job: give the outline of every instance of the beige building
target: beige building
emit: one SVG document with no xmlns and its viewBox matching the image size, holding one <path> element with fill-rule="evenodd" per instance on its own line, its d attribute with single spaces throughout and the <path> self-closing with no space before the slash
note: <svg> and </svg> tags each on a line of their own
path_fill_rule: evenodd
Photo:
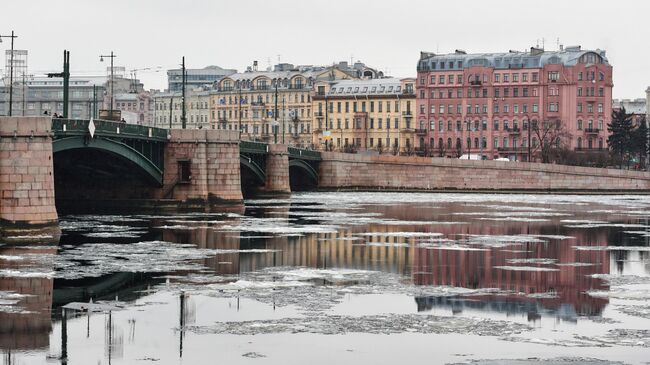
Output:
<svg viewBox="0 0 650 365">
<path fill-rule="evenodd" d="M 313 99 L 314 121 L 313 143 L 323 150 L 327 142 L 327 148 L 343 151 L 374 150 L 383 153 L 387 152 L 398 153 L 415 153 L 415 141 L 419 134 L 412 117 L 415 110 L 414 78 L 398 79 L 394 77 L 368 80 L 344 80 L 336 82 L 316 82 L 317 92 Z"/>
<path fill-rule="evenodd" d="M 278 142 L 303 147 L 312 147 L 313 102 L 314 86 L 317 82 L 326 80 L 330 81 L 363 77 L 373 77 L 378 75 L 377 71 L 366 67 L 360 62 L 351 67 L 341 64 L 328 67 L 320 66 L 296 66 L 289 64 L 277 64 L 272 71 L 257 71 L 255 65 L 245 72 L 235 74 L 225 77 L 216 84 L 216 89 L 210 92 L 210 122 L 216 129 L 241 130 L 242 139 L 269 142 L 274 142 L 274 124 L 276 128 Z"/>
<path fill-rule="evenodd" d="M 182 128 L 182 92 L 166 92 L 162 93 L 154 94 L 154 107 L 153 105 L 155 127 L 179 129 Z M 209 105 L 210 95 L 209 91 L 198 89 L 186 91 L 186 129 L 211 128 L 210 117 L 210 110 Z"/>
</svg>

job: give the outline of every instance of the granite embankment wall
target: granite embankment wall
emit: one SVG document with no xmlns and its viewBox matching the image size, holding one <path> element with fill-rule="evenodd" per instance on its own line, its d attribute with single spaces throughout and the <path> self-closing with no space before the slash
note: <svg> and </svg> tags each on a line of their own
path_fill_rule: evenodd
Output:
<svg viewBox="0 0 650 365">
<path fill-rule="evenodd" d="M 499 161 L 479 161 L 439 158 L 410 157 L 377 155 L 347 154 L 324 151 L 320 167 L 319 188 L 328 189 L 376 189 L 399 190 L 458 190 L 571 191 L 650 191 L 650 173 L 635 171 L 581 167 L 549 164 Z"/>
</svg>

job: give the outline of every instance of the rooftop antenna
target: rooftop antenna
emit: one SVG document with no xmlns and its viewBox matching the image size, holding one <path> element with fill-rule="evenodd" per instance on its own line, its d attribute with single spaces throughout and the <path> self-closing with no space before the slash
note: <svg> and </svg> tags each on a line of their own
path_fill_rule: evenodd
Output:
<svg viewBox="0 0 650 365">
<path fill-rule="evenodd" d="M 556 45 L 558 49 L 559 51 L 560 49 L 560 39 L 558 36 L 556 40 Z"/>
<path fill-rule="evenodd" d="M 536 39 L 536 48 L 539 48 L 539 39 Z"/>
<path fill-rule="evenodd" d="M 277 56 L 278 62 L 278 64 L 281 63 L 281 56 L 279 53 Z"/>
<path fill-rule="evenodd" d="M 354 65 L 353 64 L 353 54 L 351 54 L 350 57 L 350 66 Z"/>
<path fill-rule="evenodd" d="M 542 38 L 542 49 L 545 49 L 545 38 Z"/>
</svg>

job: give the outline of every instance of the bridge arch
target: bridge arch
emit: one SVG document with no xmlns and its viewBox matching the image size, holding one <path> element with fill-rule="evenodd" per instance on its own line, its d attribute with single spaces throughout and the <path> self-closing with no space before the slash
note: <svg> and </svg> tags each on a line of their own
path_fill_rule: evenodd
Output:
<svg viewBox="0 0 650 365">
<path fill-rule="evenodd" d="M 122 159 L 129 161 L 140 168 L 151 181 L 159 186 L 162 186 L 163 178 L 163 173 L 161 169 L 157 167 L 154 163 L 132 147 L 124 143 L 112 139 L 98 138 L 91 139 L 87 136 L 72 136 L 53 140 L 53 154 L 60 152 L 77 149 L 82 149 L 89 148 L 99 150 L 117 156 Z"/>
<path fill-rule="evenodd" d="M 314 168 L 314 167 L 304 160 L 300 159 L 289 159 L 289 175 L 291 190 L 293 191 L 310 190 L 317 187 L 319 178 L 318 173 Z"/>
<path fill-rule="evenodd" d="M 240 164 L 246 167 L 252 174 L 256 179 L 259 184 L 263 185 L 266 180 L 266 175 L 264 169 L 255 162 L 256 161 L 251 158 L 240 154 Z"/>
</svg>

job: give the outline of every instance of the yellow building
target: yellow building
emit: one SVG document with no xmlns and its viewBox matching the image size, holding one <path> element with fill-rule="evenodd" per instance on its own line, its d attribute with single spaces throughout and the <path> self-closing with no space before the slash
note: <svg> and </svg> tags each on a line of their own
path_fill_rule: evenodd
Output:
<svg viewBox="0 0 650 365">
<path fill-rule="evenodd" d="M 380 153 L 402 153 L 409 154 L 417 152 L 414 146 L 419 146 L 414 139 L 421 137 L 412 119 L 415 109 L 414 78 L 399 79 L 395 78 L 381 78 L 368 80 L 344 80 L 336 82 L 317 82 L 315 87 L 317 91 L 313 98 L 314 122 L 313 143 L 320 148 L 343 151 L 374 150 Z"/>
<path fill-rule="evenodd" d="M 274 142 L 274 126 L 276 124 L 277 142 L 304 147 L 312 147 L 313 120 L 312 99 L 315 93 L 314 84 L 324 80 L 330 81 L 376 76 L 377 72 L 366 67 L 355 69 L 340 64 L 328 67 L 320 66 L 295 66 L 288 64 L 279 64 L 271 71 L 256 71 L 255 66 L 246 72 L 233 74 L 220 80 L 210 95 L 210 116 L 213 127 L 217 129 L 241 130 L 242 139 L 267 142 Z"/>
</svg>

